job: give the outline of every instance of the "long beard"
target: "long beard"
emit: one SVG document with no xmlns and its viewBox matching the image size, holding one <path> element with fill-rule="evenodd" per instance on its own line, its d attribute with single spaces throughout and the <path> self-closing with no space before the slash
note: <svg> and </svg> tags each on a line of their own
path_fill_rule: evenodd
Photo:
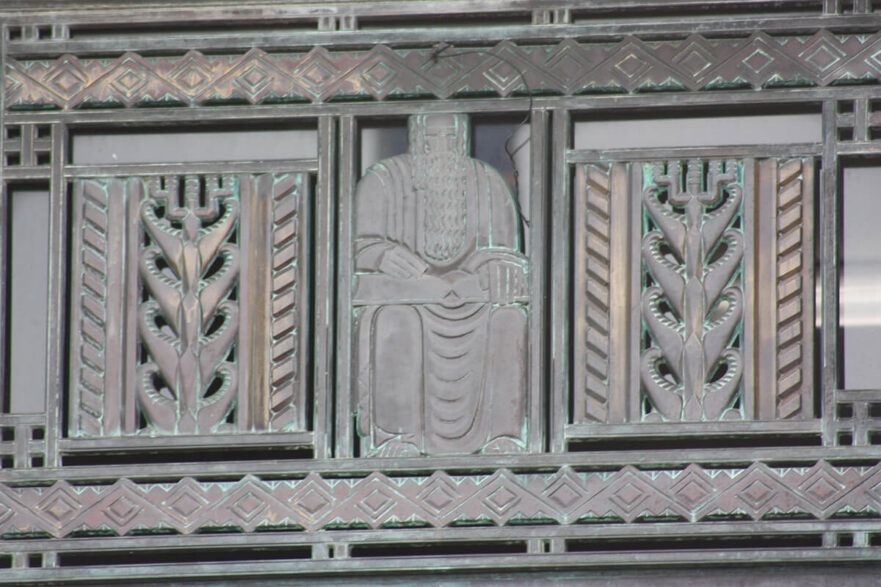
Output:
<svg viewBox="0 0 881 587">
<path fill-rule="evenodd" d="M 416 157 L 414 163 L 414 183 L 417 194 L 424 206 L 423 249 L 426 256 L 435 262 L 445 262 L 454 258 L 465 245 L 466 235 L 466 213 L 467 209 L 465 165 L 467 159 L 458 156 L 440 153 Z"/>
</svg>

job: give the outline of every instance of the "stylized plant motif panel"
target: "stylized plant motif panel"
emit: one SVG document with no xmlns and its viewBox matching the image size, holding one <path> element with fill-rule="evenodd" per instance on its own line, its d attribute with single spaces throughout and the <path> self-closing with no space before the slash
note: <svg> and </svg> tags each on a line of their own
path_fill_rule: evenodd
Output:
<svg viewBox="0 0 881 587">
<path fill-rule="evenodd" d="M 642 312 L 645 336 L 641 358 L 641 380 L 650 408 L 643 411 L 646 419 L 697 421 L 743 417 L 740 408 L 741 380 L 744 363 L 739 341 L 744 309 L 744 297 L 740 282 L 744 255 L 744 240 L 742 228 L 743 164 L 736 161 L 710 161 L 690 160 L 686 164 L 676 161 L 647 164 L 644 168 L 644 234 L 642 240 L 642 256 L 645 270 Z"/>
<path fill-rule="evenodd" d="M 161 432 L 187 434 L 213 432 L 222 427 L 234 405 L 238 373 L 233 349 L 238 327 L 238 304 L 231 295 L 238 279 L 239 251 L 232 239 L 239 217 L 239 203 L 234 197 L 237 191 L 237 177 L 209 178 L 204 185 L 197 176 L 188 176 L 181 194 L 176 178 L 156 178 L 150 181 L 148 197 L 140 205 L 140 217 L 149 244 L 139 253 L 139 267 L 145 301 L 138 308 L 139 336 L 148 356 L 138 367 L 138 404 L 152 427 Z"/>
<path fill-rule="evenodd" d="M 241 174 L 87 179 L 74 183 L 74 236 L 70 423 L 72 436 L 183 435 L 229 432 L 305 430 L 307 386 L 303 376 L 308 359 L 301 349 L 308 330 L 303 320 L 307 292 L 308 214 L 301 209 L 308 204 L 308 177 L 302 174 Z"/>
</svg>

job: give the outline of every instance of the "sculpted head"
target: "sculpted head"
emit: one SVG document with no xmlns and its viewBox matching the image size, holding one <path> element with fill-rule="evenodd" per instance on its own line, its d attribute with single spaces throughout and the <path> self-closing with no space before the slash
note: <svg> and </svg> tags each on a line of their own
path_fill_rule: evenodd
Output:
<svg viewBox="0 0 881 587">
<path fill-rule="evenodd" d="M 453 154 L 463 157 L 468 157 L 470 149 L 470 127 L 467 115 L 457 114 L 421 114 L 411 116 L 408 123 L 410 151 L 410 155 L 424 155 Z"/>
</svg>

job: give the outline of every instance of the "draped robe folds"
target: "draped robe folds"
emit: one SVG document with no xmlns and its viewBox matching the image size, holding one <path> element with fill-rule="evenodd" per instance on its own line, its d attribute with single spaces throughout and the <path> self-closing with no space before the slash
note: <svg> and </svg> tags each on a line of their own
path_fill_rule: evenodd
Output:
<svg viewBox="0 0 881 587">
<path fill-rule="evenodd" d="M 483 162 L 465 157 L 459 159 L 466 197 L 461 219 L 466 229 L 459 248 L 448 260 L 432 260 L 425 250 L 425 201 L 412 185 L 413 156 L 403 155 L 381 161 L 370 168 L 359 184 L 355 198 L 355 365 L 355 387 L 358 397 L 360 434 L 371 443 L 366 453 L 399 455 L 403 446 L 427 454 L 469 453 L 493 448 L 502 438 L 505 451 L 522 449 L 524 431 L 526 364 L 526 299 L 521 295 L 513 305 L 499 306 L 491 303 L 485 277 L 481 281 L 480 266 L 494 260 L 513 264 L 525 276 L 526 260 L 519 251 L 519 219 L 511 193 L 499 174 Z M 397 245 L 405 247 L 429 266 L 423 275 L 406 279 L 396 278 L 378 271 L 383 254 Z"/>
</svg>

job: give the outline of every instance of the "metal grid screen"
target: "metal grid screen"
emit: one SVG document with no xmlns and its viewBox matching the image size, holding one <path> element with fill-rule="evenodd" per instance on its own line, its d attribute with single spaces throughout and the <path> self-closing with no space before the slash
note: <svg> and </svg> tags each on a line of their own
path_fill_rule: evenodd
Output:
<svg viewBox="0 0 881 587">
<path fill-rule="evenodd" d="M 0 240 L 0 371 L 5 382 L 0 412 L 0 582 L 255 578 L 377 573 L 563 569 L 873 562 L 881 553 L 881 376 L 872 361 L 848 360 L 849 333 L 878 324 L 870 305 L 865 323 L 838 319 L 851 298 L 839 277 L 880 259 L 873 246 L 843 245 L 858 198 L 852 177 L 881 167 L 881 7 L 871 0 L 798 2 L 518 2 L 240 3 L 11 2 L 0 8 L 2 66 Z M 873 300 L 881 286 L 871 279 L 861 292 Z M 870 334 L 867 352 L 879 355 L 881 343 Z"/>
</svg>

